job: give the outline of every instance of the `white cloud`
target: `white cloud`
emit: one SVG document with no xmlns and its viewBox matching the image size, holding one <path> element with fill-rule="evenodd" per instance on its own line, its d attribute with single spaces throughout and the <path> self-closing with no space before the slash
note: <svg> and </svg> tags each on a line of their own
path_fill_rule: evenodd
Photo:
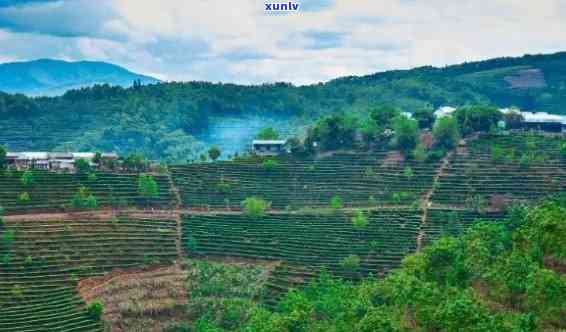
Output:
<svg viewBox="0 0 566 332">
<path fill-rule="evenodd" d="M 300 84 L 322 81 L 344 75 L 365 74 L 388 69 L 408 68 L 421 65 L 443 65 L 500 56 L 559 51 L 566 49 L 563 33 L 566 29 L 566 6 L 562 0 L 541 0 L 534 2 L 519 0 L 463 0 L 457 1 L 435 0 L 302 0 L 308 11 L 278 15 L 265 14 L 262 0 L 170 0 L 164 1 L 142 0 L 64 0 L 45 4 L 35 1 L 23 7 L 0 8 L 0 29 L 10 30 L 0 35 L 13 41 L 34 40 L 33 44 L 14 47 L 0 46 L 0 60 L 10 60 L 57 56 L 70 59 L 86 58 L 114 62 L 134 70 L 173 80 L 205 80 L 250 83 L 289 81 Z M 46 21 L 36 22 L 41 6 L 55 8 Z M 10 10 L 11 16 L 2 18 L 2 10 Z"/>
</svg>

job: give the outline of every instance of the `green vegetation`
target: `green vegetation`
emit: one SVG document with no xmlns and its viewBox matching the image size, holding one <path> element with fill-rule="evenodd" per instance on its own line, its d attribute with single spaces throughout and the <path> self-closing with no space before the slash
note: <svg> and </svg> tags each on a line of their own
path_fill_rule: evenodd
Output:
<svg viewBox="0 0 566 332">
<path fill-rule="evenodd" d="M 81 186 L 76 194 L 72 197 L 71 204 L 72 208 L 77 209 L 82 209 L 95 210 L 98 206 L 98 202 L 95 196 L 91 194 L 87 188 L 83 186 Z"/>
<path fill-rule="evenodd" d="M 75 161 L 75 167 L 76 171 L 80 174 L 86 174 L 90 172 L 90 164 L 87 160 L 83 159 L 79 159 Z"/>
<path fill-rule="evenodd" d="M 264 216 L 266 212 L 270 207 L 271 203 L 264 200 L 264 199 L 257 197 L 249 197 L 244 200 L 241 204 L 243 208 L 246 215 L 251 218 L 259 218 Z"/>
<path fill-rule="evenodd" d="M 8 170 L 0 173 L 0 188 L 2 188 L 0 196 L 0 205 L 4 207 L 8 213 L 18 212 L 25 209 L 18 201 L 18 196 L 23 192 L 27 192 L 30 197 L 30 202 L 25 208 L 26 212 L 32 210 L 50 211 L 64 209 L 70 202 L 81 186 L 88 188 L 89 192 L 96 197 L 99 206 L 110 207 L 122 207 L 146 204 L 146 200 L 141 198 L 138 191 L 139 181 L 139 174 L 121 174 L 101 172 L 97 172 L 95 177 L 80 174 L 58 173 L 37 170 L 24 172 Z M 169 189 L 170 185 L 166 175 L 153 175 L 158 187 L 159 197 L 151 199 L 151 203 L 156 206 L 166 207 L 172 204 L 172 195 Z"/>
<path fill-rule="evenodd" d="M 138 192 L 141 198 L 145 201 L 145 205 L 147 206 L 155 199 L 159 198 L 159 188 L 157 183 L 155 179 L 152 175 L 146 174 L 140 174 L 138 180 Z"/>
<path fill-rule="evenodd" d="M 103 312 L 103 305 L 101 302 L 97 301 L 93 301 L 87 305 L 87 310 L 88 314 L 92 319 L 96 320 L 100 320 L 101 317 Z"/>
<path fill-rule="evenodd" d="M 27 187 L 33 184 L 34 182 L 34 175 L 32 171 L 28 170 L 27 170 L 23 172 L 20 179 L 21 183 L 24 187 Z"/>
<path fill-rule="evenodd" d="M 566 235 L 566 211 L 564 201 L 548 201 L 528 211 L 524 209 L 519 210 L 505 223 L 478 223 L 459 238 L 443 237 L 419 253 L 406 257 L 400 269 L 394 271 L 382 280 L 370 278 L 358 284 L 332 278 L 325 273 L 301 290 L 290 291 L 281 301 L 273 312 L 259 306 L 250 307 L 246 312 L 248 318 L 236 327 L 222 328 L 210 320 L 205 323 L 216 331 L 451 331 L 540 331 L 565 329 L 566 325 L 563 314 L 566 309 L 566 279 L 558 266 L 566 262 L 566 248 L 563 240 Z M 352 254 L 343 260 L 343 267 L 354 268 L 359 258 Z"/>
<path fill-rule="evenodd" d="M 358 210 L 352 218 L 352 224 L 355 229 L 360 230 L 364 230 L 368 227 L 369 223 L 367 218 L 363 212 L 364 211 Z"/>
<path fill-rule="evenodd" d="M 263 128 L 256 136 L 257 139 L 264 140 L 275 140 L 279 138 L 279 134 L 278 133 L 274 128 L 269 127 L 267 128 Z"/>
<path fill-rule="evenodd" d="M 417 146 L 418 140 L 418 122 L 414 120 L 408 118 L 404 116 L 399 116 L 394 119 L 393 126 L 395 136 L 394 136 L 396 147 L 406 155 L 407 155 Z"/>
<path fill-rule="evenodd" d="M 460 138 L 460 136 L 457 122 L 451 117 L 444 117 L 437 120 L 434 126 L 433 130 L 433 134 L 435 141 L 435 145 L 440 148 L 448 150 L 452 149 L 456 147 Z"/>
<path fill-rule="evenodd" d="M 455 113 L 455 117 L 459 127 L 460 132 L 465 135 L 480 131 L 483 132 L 488 132 L 492 127 L 496 127 L 498 122 L 503 118 L 503 114 L 496 107 L 481 105 L 476 105 L 472 106 L 467 106 L 459 108 Z"/>
<path fill-rule="evenodd" d="M 218 147 L 214 146 L 208 150 L 208 154 L 209 158 L 213 161 L 216 161 L 221 155 L 221 151 Z"/>
<path fill-rule="evenodd" d="M 272 171 L 278 168 L 279 166 L 279 162 L 275 160 L 271 159 L 267 159 L 269 160 L 265 160 L 262 162 L 262 166 L 265 170 L 269 171 Z"/>
<path fill-rule="evenodd" d="M 212 324 L 224 329 L 234 329 L 243 321 L 247 321 L 249 309 L 256 306 L 265 294 L 263 286 L 267 277 L 267 269 L 260 265 L 219 263 L 200 260 L 192 260 L 184 265 L 184 269 L 188 271 L 186 282 L 187 297 L 189 298 L 186 310 L 189 319 L 197 325 Z"/>
<path fill-rule="evenodd" d="M 330 203 L 330 208 L 336 210 L 343 208 L 343 202 L 340 196 L 336 195 L 335 195 L 331 198 Z"/>
<path fill-rule="evenodd" d="M 11 150 L 37 150 L 114 151 L 122 155 L 139 152 L 153 160 L 184 162 L 206 151 L 206 143 L 195 139 L 217 118 L 224 116 L 254 115 L 284 119 L 300 119 L 307 124 L 319 117 L 338 113 L 364 115 L 372 112 L 376 105 L 392 104 L 397 109 L 415 113 L 421 127 L 430 126 L 429 110 L 443 105 L 459 105 L 482 104 L 504 107 L 515 105 L 522 109 L 531 109 L 563 114 L 566 107 L 566 95 L 564 85 L 566 52 L 547 55 L 530 55 L 518 58 L 501 58 L 440 68 L 426 67 L 380 73 L 365 76 L 339 78 L 326 83 L 299 87 L 284 83 L 249 86 L 205 82 L 167 83 L 133 87 L 128 89 L 103 85 L 71 91 L 62 96 L 53 98 L 36 98 L 0 93 L 0 120 L 3 124 L 0 141 Z M 540 70 L 544 78 L 544 86 L 530 89 L 512 89 L 506 77 L 516 76 L 526 69 Z M 348 144 L 348 124 L 344 124 L 341 140 Z M 371 133 L 375 127 L 388 126 L 385 122 L 367 123 Z M 320 142 L 324 148 L 335 148 L 331 139 Z M 328 129 L 325 123 L 320 129 Z"/>
<path fill-rule="evenodd" d="M 6 161 L 7 152 L 4 146 L 0 145 L 0 170 L 5 169 L 7 165 L 7 159 Z"/>
</svg>

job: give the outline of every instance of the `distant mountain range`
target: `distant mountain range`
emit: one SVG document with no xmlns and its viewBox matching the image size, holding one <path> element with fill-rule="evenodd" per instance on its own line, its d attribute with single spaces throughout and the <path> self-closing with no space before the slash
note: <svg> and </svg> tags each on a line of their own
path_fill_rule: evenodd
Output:
<svg viewBox="0 0 566 332">
<path fill-rule="evenodd" d="M 160 81 L 155 78 L 131 72 L 124 68 L 110 63 L 87 61 L 71 62 L 49 59 L 41 59 L 32 61 L 0 64 L 0 91 L 11 93 L 21 93 L 32 96 L 53 96 L 60 95 L 69 90 L 101 84 L 116 85 L 126 87 L 131 86 L 135 80 L 139 80 L 143 84 L 155 83 Z"/>
</svg>

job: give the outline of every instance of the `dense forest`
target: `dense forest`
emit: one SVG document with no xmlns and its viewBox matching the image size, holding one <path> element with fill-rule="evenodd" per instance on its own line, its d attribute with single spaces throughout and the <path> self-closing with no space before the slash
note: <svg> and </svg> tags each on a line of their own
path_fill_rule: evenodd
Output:
<svg viewBox="0 0 566 332">
<path fill-rule="evenodd" d="M 61 97 L 30 97 L 0 93 L 0 143 L 12 150 L 90 150 L 114 151 L 122 154 L 139 151 L 151 159 L 181 162 L 199 155 L 210 142 L 194 138 L 206 132 L 212 123 L 223 117 L 259 116 L 307 124 L 325 114 L 344 112 L 356 114 L 367 113 L 373 106 L 386 104 L 411 112 L 424 107 L 433 108 L 443 105 L 489 104 L 502 107 L 513 106 L 528 110 L 564 113 L 566 108 L 566 52 L 549 55 L 530 55 L 517 58 L 503 58 L 439 68 L 425 67 L 400 71 L 391 71 L 360 77 L 348 77 L 308 86 L 295 86 L 285 83 L 266 84 L 254 86 L 200 82 L 176 83 L 163 83 L 144 86 L 137 84 L 130 88 L 114 87 L 103 85 L 69 91 Z"/>
</svg>

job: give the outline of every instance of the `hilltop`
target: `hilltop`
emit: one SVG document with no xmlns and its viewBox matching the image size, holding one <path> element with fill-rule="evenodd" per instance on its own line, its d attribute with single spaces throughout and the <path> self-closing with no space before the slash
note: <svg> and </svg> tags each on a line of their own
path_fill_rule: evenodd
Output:
<svg viewBox="0 0 566 332">
<path fill-rule="evenodd" d="M 143 84 L 156 83 L 160 80 L 147 76 L 138 74 L 116 65 L 104 62 L 84 61 L 72 62 L 50 59 L 39 59 L 34 61 L 6 63 L 0 64 L 0 91 L 11 93 L 21 93 L 32 96 L 50 96 L 61 95 L 69 90 L 92 86 L 96 84 L 107 84 L 126 87 L 132 86 L 134 80 L 139 80 Z"/>
<path fill-rule="evenodd" d="M 123 155 L 137 150 L 153 160 L 184 161 L 197 158 L 206 146 L 212 144 L 219 145 L 222 151 L 241 151 L 262 126 L 270 126 L 292 134 L 318 117 L 332 113 L 366 114 L 369 109 L 377 105 L 387 104 L 409 112 L 446 105 L 490 104 L 501 107 L 516 106 L 524 110 L 543 111 L 560 114 L 566 113 L 566 52 L 547 55 L 528 55 L 516 58 L 501 58 L 440 68 L 429 67 L 392 71 L 357 77 L 347 77 L 309 86 L 295 86 L 285 83 L 267 84 L 252 86 L 208 82 L 164 83 L 126 88 L 101 85 L 69 91 L 58 97 L 29 98 L 21 95 L 0 94 L 0 120 L 4 129 L 0 134 L 0 143 L 15 151 L 30 150 L 90 150 L 113 151 Z"/>
</svg>

